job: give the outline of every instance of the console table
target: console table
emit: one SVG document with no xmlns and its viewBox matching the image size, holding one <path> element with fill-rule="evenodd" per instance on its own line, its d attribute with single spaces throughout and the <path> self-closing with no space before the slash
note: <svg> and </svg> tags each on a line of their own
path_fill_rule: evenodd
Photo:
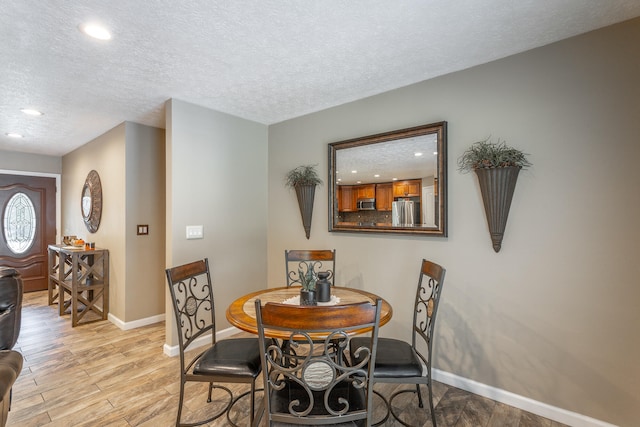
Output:
<svg viewBox="0 0 640 427">
<path fill-rule="evenodd" d="M 109 253 L 107 249 L 89 249 L 58 245 L 48 245 L 48 302 L 50 306 L 57 301 L 59 308 L 59 316 L 65 314 L 65 310 L 69 307 L 73 327 L 85 323 L 107 319 L 109 304 Z M 67 294 L 70 299 L 65 299 Z"/>
</svg>

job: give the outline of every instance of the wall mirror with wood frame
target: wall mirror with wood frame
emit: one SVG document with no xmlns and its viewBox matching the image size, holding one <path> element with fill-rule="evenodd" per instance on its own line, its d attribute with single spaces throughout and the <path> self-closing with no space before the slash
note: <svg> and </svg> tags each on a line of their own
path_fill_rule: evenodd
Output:
<svg viewBox="0 0 640 427">
<path fill-rule="evenodd" d="M 95 170 L 89 172 L 82 189 L 81 200 L 81 212 L 83 220 L 87 229 L 91 233 L 95 233 L 98 229 L 101 221 L 102 205 L 102 191 L 100 178 L 98 174 Z"/>
<path fill-rule="evenodd" d="M 400 234 L 420 234 L 447 237 L 447 122 L 439 122 L 425 125 L 331 143 L 329 145 L 329 232 L 395 233 Z"/>
</svg>

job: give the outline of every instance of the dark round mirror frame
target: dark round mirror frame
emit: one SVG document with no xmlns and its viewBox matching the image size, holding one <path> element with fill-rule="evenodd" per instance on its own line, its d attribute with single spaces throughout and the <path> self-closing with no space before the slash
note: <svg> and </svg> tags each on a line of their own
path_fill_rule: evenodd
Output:
<svg viewBox="0 0 640 427">
<path fill-rule="evenodd" d="M 100 224 L 102 208 L 102 191 L 100 178 L 98 174 L 95 170 L 89 172 L 82 190 L 80 203 L 81 213 L 87 230 L 91 233 L 95 233 L 98 229 Z M 84 198 L 87 190 L 90 196 L 90 205 L 87 212 L 84 205 Z"/>
</svg>

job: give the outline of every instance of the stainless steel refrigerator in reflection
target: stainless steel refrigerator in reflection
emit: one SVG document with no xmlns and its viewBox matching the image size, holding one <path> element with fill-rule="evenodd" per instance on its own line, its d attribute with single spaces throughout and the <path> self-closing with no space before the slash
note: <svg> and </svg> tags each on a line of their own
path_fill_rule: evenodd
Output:
<svg viewBox="0 0 640 427">
<path fill-rule="evenodd" d="M 392 226 L 404 226 L 415 225 L 416 217 L 416 213 L 415 202 L 410 200 L 400 200 L 392 202 Z"/>
</svg>

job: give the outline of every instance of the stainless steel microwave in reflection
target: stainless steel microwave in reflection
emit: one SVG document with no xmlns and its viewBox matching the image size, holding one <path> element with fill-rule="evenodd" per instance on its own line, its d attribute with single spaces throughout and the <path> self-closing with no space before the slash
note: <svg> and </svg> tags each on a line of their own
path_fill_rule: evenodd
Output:
<svg viewBox="0 0 640 427">
<path fill-rule="evenodd" d="M 364 199 L 358 199 L 357 202 L 357 209 L 360 210 L 375 210 L 376 208 L 376 203 L 375 199 L 371 198 L 368 198 Z"/>
</svg>

